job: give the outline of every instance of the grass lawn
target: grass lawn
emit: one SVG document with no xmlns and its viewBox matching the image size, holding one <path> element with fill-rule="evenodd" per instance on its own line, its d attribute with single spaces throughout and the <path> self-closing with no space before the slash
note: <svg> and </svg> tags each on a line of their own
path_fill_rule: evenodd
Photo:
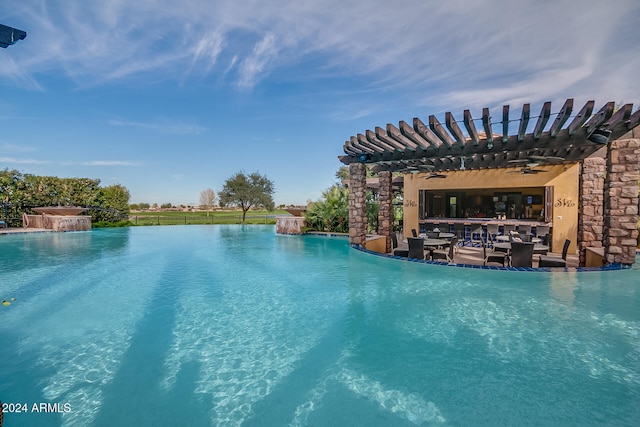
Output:
<svg viewBox="0 0 640 427">
<path fill-rule="evenodd" d="M 237 211 L 210 211 L 208 216 L 206 212 L 157 211 L 151 212 L 130 212 L 129 219 L 133 225 L 179 225 L 202 224 L 240 224 L 242 219 L 242 211 Z M 287 211 L 281 210 L 268 211 L 252 210 L 246 214 L 246 224 L 276 224 L 275 216 L 280 215 L 288 215 Z"/>
</svg>

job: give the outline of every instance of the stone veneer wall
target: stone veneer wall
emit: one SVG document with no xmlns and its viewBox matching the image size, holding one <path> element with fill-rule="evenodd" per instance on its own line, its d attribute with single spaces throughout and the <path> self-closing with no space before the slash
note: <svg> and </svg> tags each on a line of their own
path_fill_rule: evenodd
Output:
<svg viewBox="0 0 640 427">
<path fill-rule="evenodd" d="M 390 253 L 392 249 L 391 235 L 393 223 L 393 210 L 392 201 L 393 197 L 392 188 L 392 173 L 389 171 L 383 171 L 379 173 L 379 201 L 378 224 L 378 234 L 386 237 L 386 253 Z"/>
<path fill-rule="evenodd" d="M 624 139 L 611 142 L 608 151 L 608 166 L 605 193 L 605 208 L 604 215 L 605 219 L 604 234 L 605 258 L 610 263 L 634 264 L 638 235 L 637 223 L 638 219 L 638 183 L 640 176 L 639 170 L 640 154 L 640 139 Z"/>
<path fill-rule="evenodd" d="M 351 163 L 349 167 L 350 178 L 349 183 L 349 240 L 351 245 L 358 245 L 363 248 L 366 247 L 366 228 L 367 226 L 365 205 L 366 197 L 366 166 L 362 163 Z"/>
<path fill-rule="evenodd" d="M 588 158 L 583 161 L 579 183 L 580 187 L 579 191 L 580 196 L 578 216 L 578 232 L 579 266 L 586 266 L 586 247 L 593 247 L 601 248 L 603 244 L 604 204 L 604 177 L 606 169 L 606 159 L 599 157 L 594 158 Z"/>
</svg>

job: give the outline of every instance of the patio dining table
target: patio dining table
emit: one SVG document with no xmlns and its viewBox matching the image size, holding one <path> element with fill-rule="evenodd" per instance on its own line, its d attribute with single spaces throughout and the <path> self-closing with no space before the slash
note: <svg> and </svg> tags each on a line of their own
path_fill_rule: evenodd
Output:
<svg viewBox="0 0 640 427">
<path fill-rule="evenodd" d="M 495 241 L 496 240 L 500 242 L 509 242 L 510 240 L 510 236 L 508 235 L 499 235 L 495 237 Z M 531 238 L 531 242 L 535 243 L 539 243 L 543 241 L 542 240 L 541 238 L 532 236 Z"/>
<path fill-rule="evenodd" d="M 539 243 L 534 243 L 534 248 L 533 253 L 536 254 L 542 254 L 546 255 L 549 251 L 549 247 L 547 245 L 537 244 Z M 501 243 L 496 243 L 493 245 L 495 250 L 496 249 L 500 249 L 507 252 L 507 254 L 509 254 L 511 249 L 511 243 L 509 242 L 499 242 Z"/>
</svg>

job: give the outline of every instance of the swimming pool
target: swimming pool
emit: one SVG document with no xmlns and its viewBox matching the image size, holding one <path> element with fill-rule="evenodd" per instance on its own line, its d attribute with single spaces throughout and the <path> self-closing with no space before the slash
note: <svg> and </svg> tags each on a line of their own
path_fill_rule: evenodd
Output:
<svg viewBox="0 0 640 427">
<path fill-rule="evenodd" d="M 11 412 L 5 414 L 5 427 L 73 425 L 120 426 L 190 425 L 296 426 L 535 425 L 635 425 L 640 417 L 640 284 L 638 267 L 620 271 L 571 273 L 529 273 L 475 270 L 420 264 L 372 256 L 349 248 L 346 240 L 338 238 L 275 235 L 273 226 L 175 226 L 98 230 L 88 232 L 0 236 L 0 299 L 16 298 L 9 306 L 0 306 L 0 399 Z M 28 406 L 20 414 L 17 404 Z"/>
</svg>

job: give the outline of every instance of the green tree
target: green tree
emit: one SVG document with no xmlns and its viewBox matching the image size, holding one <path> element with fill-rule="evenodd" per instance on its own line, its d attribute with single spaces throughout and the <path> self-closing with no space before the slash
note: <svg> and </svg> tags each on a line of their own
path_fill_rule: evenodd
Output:
<svg viewBox="0 0 640 427">
<path fill-rule="evenodd" d="M 99 205 L 92 212 L 92 220 L 97 221 L 117 222 L 128 218 L 130 194 L 127 188 L 119 184 L 115 184 L 100 189 L 98 198 L 99 200 Z"/>
<path fill-rule="evenodd" d="M 348 197 L 349 193 L 348 189 L 337 184 L 322 192 L 322 200 L 309 204 L 305 216 L 308 227 L 313 230 L 332 232 L 340 232 L 344 233 L 348 232 Z"/>
<path fill-rule="evenodd" d="M 242 211 L 242 223 L 244 224 L 247 211 L 253 207 L 264 208 L 270 211 L 274 209 L 273 192 L 274 194 L 274 183 L 265 176 L 258 173 L 254 172 L 247 176 L 242 172 L 238 172 L 225 181 L 223 188 L 218 194 L 221 206 L 238 206 Z"/>
</svg>

